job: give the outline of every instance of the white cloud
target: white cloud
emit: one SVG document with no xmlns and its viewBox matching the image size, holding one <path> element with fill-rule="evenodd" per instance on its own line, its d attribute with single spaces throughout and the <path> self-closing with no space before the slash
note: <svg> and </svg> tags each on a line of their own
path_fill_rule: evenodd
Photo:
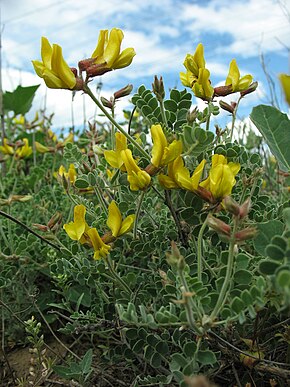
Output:
<svg viewBox="0 0 290 387">
<path fill-rule="evenodd" d="M 193 4 L 183 4 L 180 15 L 180 19 L 184 22 L 188 31 L 199 35 L 206 29 L 206 33 L 227 34 L 234 40 L 226 46 L 220 46 L 218 34 L 216 37 L 216 50 L 222 52 L 228 52 L 241 55 L 245 57 L 256 56 L 260 49 L 264 52 L 285 50 L 279 40 L 286 45 L 289 45 L 290 24 L 277 1 L 271 0 L 250 0 L 246 1 L 234 0 L 230 2 L 226 0 L 213 0 L 201 5 L 197 3 Z"/>
</svg>

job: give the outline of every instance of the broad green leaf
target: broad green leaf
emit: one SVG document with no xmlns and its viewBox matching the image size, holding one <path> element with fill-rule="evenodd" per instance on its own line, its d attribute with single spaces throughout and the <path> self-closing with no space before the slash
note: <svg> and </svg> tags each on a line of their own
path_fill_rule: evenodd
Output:
<svg viewBox="0 0 290 387">
<path fill-rule="evenodd" d="M 6 91 L 3 95 L 4 110 L 9 111 L 13 111 L 16 115 L 20 114 L 24 115 L 30 110 L 36 91 L 40 85 L 29 86 L 27 87 L 23 87 L 19 85 L 13 92 Z"/>
<path fill-rule="evenodd" d="M 271 106 L 261 105 L 253 108 L 252 112 L 250 117 L 252 121 L 258 129 L 265 139 L 271 151 L 276 158 L 281 168 L 287 171 L 290 170 L 290 121 L 286 114 L 282 113 L 277 109 Z"/>
<path fill-rule="evenodd" d="M 278 220 L 271 220 L 271 221 L 264 223 L 257 224 L 258 232 L 258 234 L 254 241 L 254 246 L 257 252 L 263 256 L 267 256 L 265 250 L 267 246 L 271 240 L 273 236 L 277 235 L 281 235 L 283 231 L 283 223 Z"/>
</svg>

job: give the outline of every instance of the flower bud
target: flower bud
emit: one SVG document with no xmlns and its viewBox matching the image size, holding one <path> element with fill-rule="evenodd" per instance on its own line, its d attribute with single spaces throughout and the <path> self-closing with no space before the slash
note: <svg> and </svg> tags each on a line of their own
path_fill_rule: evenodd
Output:
<svg viewBox="0 0 290 387">
<path fill-rule="evenodd" d="M 132 84 L 128 84 L 128 85 L 122 88 L 114 93 L 114 98 L 117 99 L 121 98 L 128 95 L 132 92 L 133 88 L 133 85 Z"/>
<path fill-rule="evenodd" d="M 231 228 L 230 226 L 221 220 L 216 218 L 210 214 L 209 214 L 207 218 L 207 225 L 214 230 L 219 233 L 223 235 L 230 236 Z"/>
<path fill-rule="evenodd" d="M 249 227 L 249 228 L 244 229 L 238 232 L 234 235 L 236 242 L 241 242 L 250 239 L 254 238 L 257 234 L 257 229 L 253 227 Z"/>
<path fill-rule="evenodd" d="M 159 101 L 163 101 L 163 100 L 165 96 L 164 85 L 162 75 L 158 81 L 158 78 L 155 74 L 154 81 L 152 84 L 153 93 L 154 93 Z"/>
<path fill-rule="evenodd" d="M 189 123 L 193 123 L 196 119 L 198 114 L 198 109 L 196 106 L 191 112 L 190 109 L 187 113 L 187 117 L 186 115 L 187 120 Z"/>
<path fill-rule="evenodd" d="M 49 230 L 48 226 L 40 224 L 33 223 L 32 225 L 34 225 L 32 226 L 43 232 L 49 232 Z"/>
<path fill-rule="evenodd" d="M 236 103 L 235 102 L 231 102 L 231 104 L 229 104 L 226 102 L 221 100 L 220 102 L 219 100 L 219 104 L 222 109 L 227 111 L 232 114 L 233 114 L 236 106 Z"/>
<path fill-rule="evenodd" d="M 111 99 L 109 100 L 102 96 L 100 98 L 103 105 L 104 106 L 110 109 L 112 109 L 114 106 L 113 100 Z"/>
<path fill-rule="evenodd" d="M 88 67 L 92 66 L 94 63 L 96 59 L 94 58 L 88 58 L 90 59 L 85 59 L 78 62 L 78 66 L 80 71 L 86 71 Z"/>
<path fill-rule="evenodd" d="M 106 68 L 106 64 L 95 64 L 90 66 L 86 69 L 86 73 L 88 77 L 91 77 L 100 76 L 108 72 L 113 70 L 107 67 Z"/>
<path fill-rule="evenodd" d="M 242 219 L 247 216 L 250 210 L 251 206 L 251 199 L 249 196 L 244 203 L 240 206 L 240 211 L 239 215 L 241 219 Z"/>
<path fill-rule="evenodd" d="M 226 96 L 232 93 L 232 86 L 230 85 L 226 86 L 219 86 L 214 88 L 214 97 L 221 97 Z"/>
<path fill-rule="evenodd" d="M 225 196 L 222 202 L 222 203 L 225 209 L 232 214 L 236 216 L 239 215 L 240 215 L 240 208 L 238 203 L 230 196 Z"/>
<path fill-rule="evenodd" d="M 77 78 L 78 72 L 77 74 L 77 69 L 74 67 L 70 67 L 70 69 L 76 78 Z"/>
<path fill-rule="evenodd" d="M 61 224 L 62 220 L 62 215 L 61 213 L 57 211 L 51 218 L 48 223 L 47 225 L 50 230 L 55 231 L 56 231 L 59 225 Z"/>
<path fill-rule="evenodd" d="M 185 266 L 185 261 L 183 256 L 181 255 L 179 250 L 175 242 L 173 241 L 171 241 L 171 250 L 170 254 L 169 252 L 166 253 L 167 261 L 171 266 L 177 266 L 177 267 L 179 270 L 183 270 Z"/>
<path fill-rule="evenodd" d="M 258 82 L 256 81 L 252 83 L 249 87 L 249 88 L 240 92 L 241 97 L 245 97 L 244 96 L 253 92 L 257 89 L 258 85 Z"/>
</svg>

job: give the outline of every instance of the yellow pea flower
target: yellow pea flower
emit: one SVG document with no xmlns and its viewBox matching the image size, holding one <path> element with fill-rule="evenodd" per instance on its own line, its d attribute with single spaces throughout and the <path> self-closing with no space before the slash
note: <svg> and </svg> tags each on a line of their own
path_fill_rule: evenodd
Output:
<svg viewBox="0 0 290 387">
<path fill-rule="evenodd" d="M 14 153 L 14 149 L 9 144 L 8 146 L 8 142 L 7 138 L 4 138 L 3 140 L 3 144 L 4 145 L 0 146 L 0 152 L 1 152 L 6 155 L 13 155 Z"/>
<path fill-rule="evenodd" d="M 15 153 L 17 157 L 21 159 L 24 158 L 29 157 L 32 153 L 32 147 L 30 146 L 27 138 L 22 139 L 22 140 L 24 143 L 25 144 L 17 149 L 16 149 Z"/>
<path fill-rule="evenodd" d="M 193 192 L 197 190 L 199 183 L 200 179 L 202 175 L 206 160 L 202 160 L 194 171 L 190 177 L 190 173 L 186 167 L 182 168 L 177 172 L 176 179 L 180 187 L 182 188 Z"/>
<path fill-rule="evenodd" d="M 146 188 L 149 186 L 151 179 L 150 175 L 145 171 L 140 169 L 133 158 L 131 150 L 127 149 L 121 151 L 121 156 L 125 166 L 128 175 L 127 179 L 130 184 L 130 189 L 133 191 L 141 190 Z"/>
<path fill-rule="evenodd" d="M 199 75 L 197 79 L 194 83 L 192 87 L 192 91 L 194 92 L 195 96 L 204 100 L 211 100 L 213 96 L 214 92 L 214 88 L 211 85 L 211 83 L 209 79 L 210 75 L 210 73 L 208 69 L 202 68 L 200 69 L 199 70 Z"/>
<path fill-rule="evenodd" d="M 86 209 L 84 205 L 76 205 L 74 208 L 74 221 L 63 225 L 63 228 L 72 240 L 76 240 L 83 244 L 88 242 L 88 237 L 87 237 L 89 229 L 90 229 L 88 225 L 85 220 Z"/>
<path fill-rule="evenodd" d="M 252 75 L 248 74 L 242 77 L 240 77 L 240 72 L 237 64 L 235 59 L 233 59 L 230 64 L 228 76 L 227 76 L 225 84 L 227 86 L 231 86 L 232 88 L 232 92 L 236 92 L 243 91 L 248 89 L 253 80 L 253 79 Z"/>
<path fill-rule="evenodd" d="M 118 207 L 115 202 L 116 201 L 112 201 L 109 206 L 108 209 L 108 213 L 107 226 L 111 229 L 112 233 L 113 236 L 117 238 L 118 237 L 128 232 L 132 229 L 135 218 L 135 214 L 127 216 L 124 220 L 122 220 L 122 216 L 120 211 Z"/>
<path fill-rule="evenodd" d="M 95 260 L 99 260 L 100 258 L 105 257 L 107 256 L 110 250 L 111 246 L 104 243 L 99 234 L 96 228 L 90 228 L 87 232 L 87 234 L 89 237 L 94 249 L 94 258 Z"/>
<path fill-rule="evenodd" d="M 210 191 L 215 199 L 220 199 L 231 194 L 232 189 L 236 183 L 235 176 L 239 172 L 240 168 L 240 164 L 231 162 L 227 163 L 227 159 L 222 155 L 216 154 L 212 156 L 212 165 L 210 169 L 208 178 L 199 184 L 200 186 Z"/>
<path fill-rule="evenodd" d="M 59 168 L 58 173 L 57 172 L 56 177 L 58 175 L 62 177 L 63 176 L 73 184 L 75 181 L 77 177 L 77 173 L 74 164 L 70 164 L 68 171 L 67 172 L 65 168 L 62 164 Z"/>
<path fill-rule="evenodd" d="M 178 140 L 174 140 L 169 146 L 166 137 L 160 124 L 156 125 L 151 125 L 151 134 L 153 142 L 152 153 L 151 163 L 157 168 L 159 168 L 167 165 L 174 160 L 181 154 L 182 150 L 182 142 Z"/>
<path fill-rule="evenodd" d="M 167 189 L 180 188 L 186 189 L 191 191 L 195 191 L 199 185 L 199 181 L 201 177 L 205 163 L 205 159 L 197 166 L 191 177 L 189 170 L 184 166 L 184 162 L 181 156 L 178 156 L 173 162 L 168 165 L 168 175 L 164 175 L 160 174 L 158 177 L 160 184 Z"/>
<path fill-rule="evenodd" d="M 194 54 L 193 55 L 189 54 L 187 54 L 185 59 L 183 63 L 187 71 L 186 73 L 181 72 L 180 74 L 180 78 L 183 85 L 187 87 L 192 87 L 194 82 L 196 81 L 199 76 L 199 70 L 205 68 L 204 50 L 203 45 L 199 43 Z"/>
<path fill-rule="evenodd" d="M 290 75 L 284 74 L 280 74 L 279 77 L 282 87 L 285 97 L 286 101 L 290 107 Z"/>
<path fill-rule="evenodd" d="M 118 132 L 115 133 L 116 145 L 116 149 L 114 150 L 105 150 L 104 152 L 104 156 L 109 165 L 113 167 L 113 168 L 117 168 L 122 170 L 124 171 L 125 169 L 123 160 L 121 156 L 121 151 L 127 149 L 127 138 L 122 133 Z"/>
<path fill-rule="evenodd" d="M 35 147 L 37 151 L 38 152 L 43 154 L 46 153 L 50 152 L 51 148 L 49 148 L 46 146 L 45 146 L 42 144 L 36 141 L 35 142 Z"/>
<path fill-rule="evenodd" d="M 50 139 L 54 142 L 57 142 L 57 136 L 50 128 L 47 133 L 49 138 Z"/>
<path fill-rule="evenodd" d="M 114 27 L 110 32 L 110 34 L 108 30 L 100 30 L 99 36 L 98 43 L 91 57 L 95 59 L 94 64 L 98 65 L 104 65 L 108 69 L 118 69 L 126 67 L 130 65 L 133 59 L 136 54 L 134 48 L 127 48 L 120 53 L 121 44 L 124 37 L 123 31 Z"/>
<path fill-rule="evenodd" d="M 37 60 L 32 61 L 33 66 L 35 71 L 39 77 L 43 78 L 47 86 L 47 87 L 55 89 L 56 88 L 71 89 L 71 90 L 75 88 L 77 82 L 76 77 L 68 65 L 65 61 L 62 54 L 62 48 L 58 45 L 54 43 L 52 47 L 46 37 L 42 37 L 41 42 L 41 52 L 42 62 Z"/>
</svg>

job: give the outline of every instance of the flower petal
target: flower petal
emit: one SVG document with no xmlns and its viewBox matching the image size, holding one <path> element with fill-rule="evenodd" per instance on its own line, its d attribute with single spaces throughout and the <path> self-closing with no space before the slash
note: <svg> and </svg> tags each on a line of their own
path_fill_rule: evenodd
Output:
<svg viewBox="0 0 290 387">
<path fill-rule="evenodd" d="M 117 237 L 121 228 L 122 224 L 122 216 L 120 211 L 118 207 L 115 202 L 116 201 L 112 201 L 109 206 L 108 210 L 108 214 L 107 225 L 110 229 L 112 231 L 112 235 L 115 237 Z"/>
</svg>

